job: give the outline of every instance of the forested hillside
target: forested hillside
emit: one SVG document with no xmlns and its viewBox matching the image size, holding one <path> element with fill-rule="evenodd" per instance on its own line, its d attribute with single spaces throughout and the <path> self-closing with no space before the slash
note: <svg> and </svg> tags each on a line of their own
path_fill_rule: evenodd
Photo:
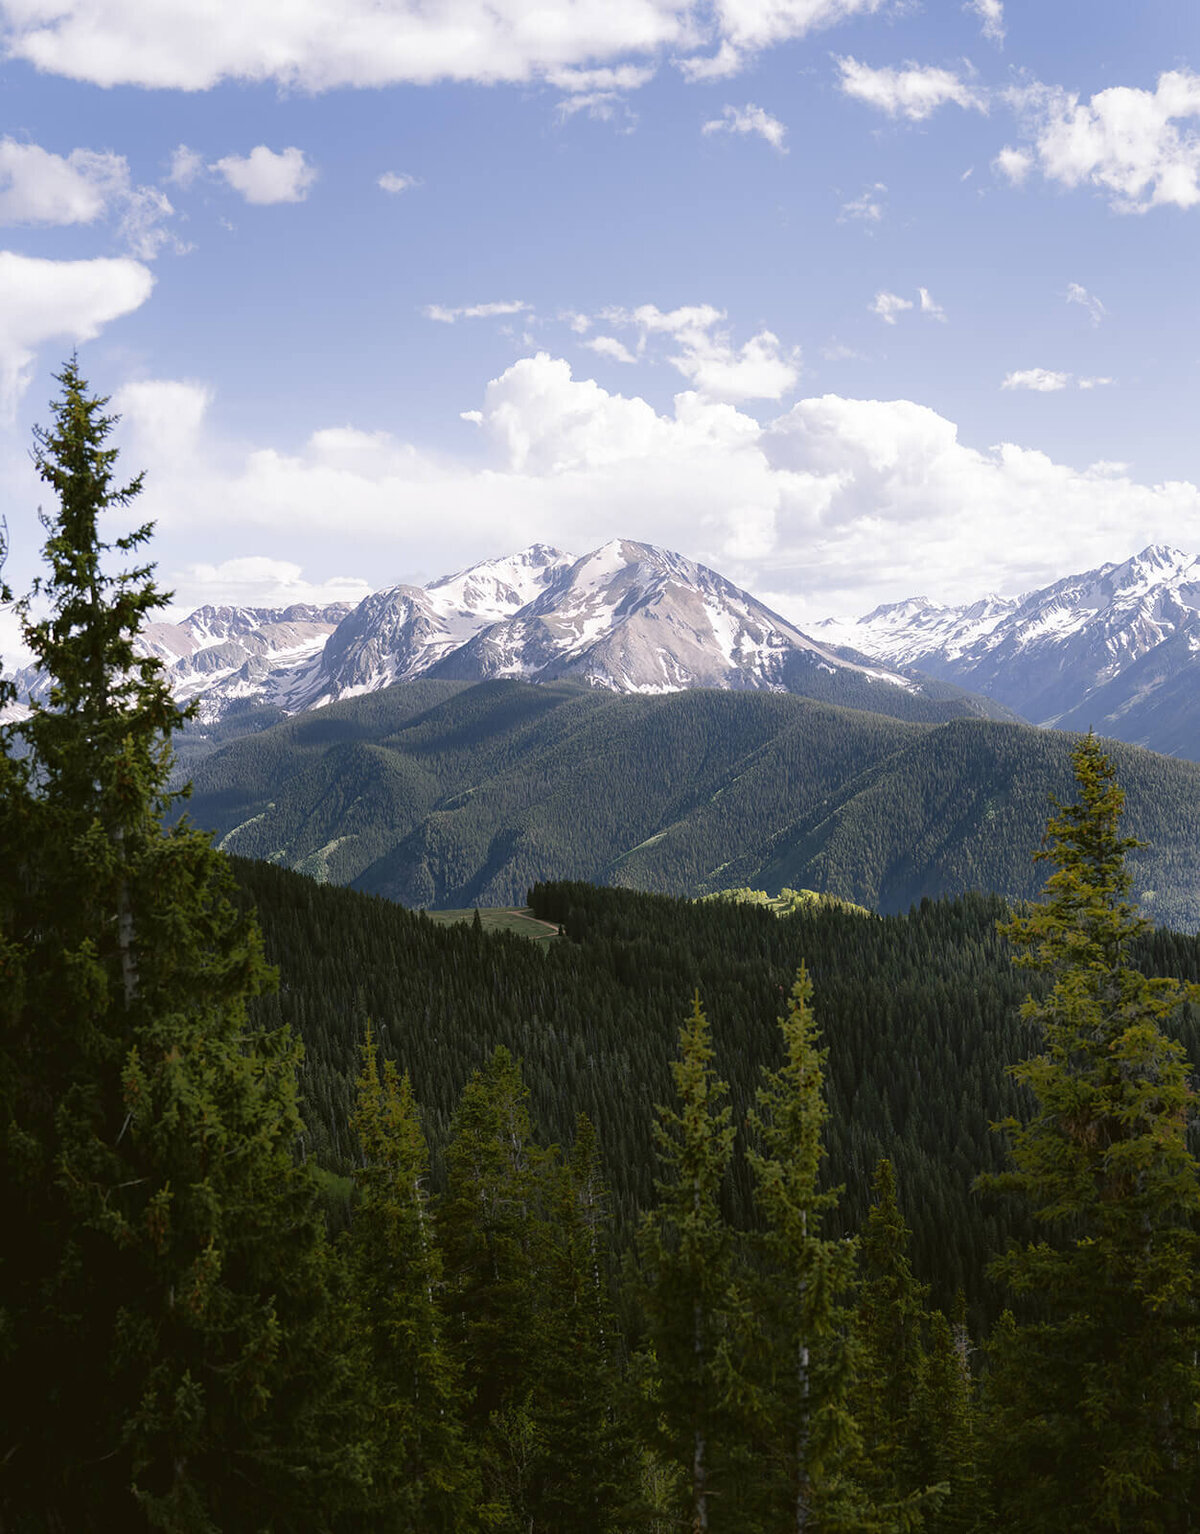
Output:
<svg viewBox="0 0 1200 1534">
<path fill-rule="evenodd" d="M 414 682 L 332 706 L 233 742 L 198 765 L 189 812 L 200 826 L 217 830 L 227 851 L 275 862 L 422 908 L 521 904 L 530 884 L 570 878 L 688 896 L 732 886 L 814 888 L 884 911 L 901 911 L 922 897 L 984 889 L 1026 899 L 1037 892 L 1038 878 L 1027 854 L 1041 837 L 1050 796 L 1070 794 L 1072 736 L 983 720 L 911 723 L 780 694 L 707 691 L 629 697 L 567 684 Z M 1200 766 L 1113 743 L 1111 755 L 1127 794 L 1129 826 L 1151 846 L 1131 859 L 1138 896 L 1159 922 L 1189 931 L 1200 927 Z"/>
<path fill-rule="evenodd" d="M 698 988 L 713 1030 L 717 1070 L 730 1084 L 735 1123 L 742 1125 L 763 1067 L 778 1063 L 778 1015 L 801 960 L 814 980 L 820 1024 L 828 1047 L 830 1179 L 847 1185 L 839 1216 L 845 1229 L 855 1229 L 867 1209 L 871 1177 L 881 1155 L 893 1160 L 912 1231 L 916 1267 L 945 1304 L 962 1285 L 978 1317 L 996 1308 L 982 1266 L 1014 1226 L 1005 1202 L 972 1192 L 975 1174 L 1002 1167 L 1005 1148 L 988 1124 L 1018 1110 L 1022 1096 L 1006 1073 L 1033 1042 L 1016 1014 L 1031 979 L 1017 971 L 995 925 L 1006 908 L 992 896 L 923 903 L 908 914 L 880 918 L 819 908 L 780 918 L 760 907 L 683 900 L 578 884 L 535 886 L 530 899 L 538 916 L 561 924 L 566 937 L 545 950 L 523 938 L 441 926 L 388 902 L 329 886 L 259 863 L 236 860 L 239 883 L 257 907 L 270 959 L 280 967 L 281 989 L 254 1004 L 264 1026 L 291 1023 L 306 1044 L 303 1089 L 313 1151 L 329 1168 L 348 1173 L 355 1153 L 348 1129 L 363 1030 L 371 1019 L 385 1055 L 410 1072 L 437 1163 L 463 1083 L 502 1044 L 522 1060 L 535 1121 L 547 1141 L 568 1144 L 581 1110 L 596 1124 L 619 1233 L 625 1240 L 654 1198 L 653 1105 L 667 1100 L 679 1024 Z M 1146 937 L 1140 955 L 1149 972 L 1200 978 L 1200 940 L 1161 931 Z M 743 1165 L 726 1189 L 731 1215 L 743 1225 L 751 1220 L 748 1175 Z M 1182 1036 L 1200 1066 L 1200 1012 L 1188 1012 Z"/>
</svg>

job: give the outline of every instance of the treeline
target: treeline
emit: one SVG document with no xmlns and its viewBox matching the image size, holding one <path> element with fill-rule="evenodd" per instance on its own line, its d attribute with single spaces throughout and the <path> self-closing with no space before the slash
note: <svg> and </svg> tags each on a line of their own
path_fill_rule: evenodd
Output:
<svg viewBox="0 0 1200 1534">
<path fill-rule="evenodd" d="M 1018 1014 L 1026 991 L 1040 992 L 1045 982 L 1013 968 L 1011 945 L 996 929 L 1009 907 L 991 895 L 922 903 L 904 916 L 867 917 L 832 906 L 805 905 L 784 918 L 757 906 L 696 902 L 580 884 L 537 885 L 529 896 L 538 915 L 565 933 L 546 950 L 519 937 L 443 926 L 380 899 L 312 882 L 266 864 L 233 860 L 239 883 L 259 915 L 268 958 L 281 972 L 280 989 L 251 1002 L 252 1015 L 267 1030 L 289 1025 L 305 1044 L 301 1077 L 308 1152 L 343 1177 L 354 1167 L 349 1125 L 363 1028 L 372 1021 L 382 1055 L 410 1073 L 432 1149 L 434 1188 L 441 1189 L 448 1124 L 464 1084 L 499 1045 L 521 1060 L 535 1120 L 548 1143 L 569 1144 L 580 1111 L 597 1127 L 619 1249 L 625 1250 L 654 1194 L 653 1109 L 669 1096 L 679 1020 L 698 987 L 713 1030 L 717 1069 L 730 1086 L 735 1127 L 741 1132 L 763 1069 L 777 1066 L 781 1047 L 776 1022 L 801 961 L 814 980 L 827 1049 L 829 1182 L 845 1186 L 834 1227 L 848 1233 L 866 1218 L 874 1168 L 886 1156 L 895 1168 L 913 1234 L 912 1261 L 939 1305 L 949 1307 L 962 1288 L 975 1327 L 991 1324 L 1002 1302 L 986 1275 L 987 1255 L 1032 1232 L 1027 1217 L 1012 1201 L 972 1191 L 977 1173 L 1003 1169 L 1005 1150 L 990 1124 L 1027 1110 L 1028 1098 L 1007 1069 L 1034 1049 L 1034 1033 Z M 1200 980 L 1200 940 L 1157 929 L 1134 939 L 1133 960 L 1144 973 Z M 755 1221 L 748 1170 L 739 1154 L 723 1194 L 733 1225 L 745 1229 Z M 1200 1068 L 1200 1009 L 1186 1005 L 1171 1026 Z"/>
</svg>

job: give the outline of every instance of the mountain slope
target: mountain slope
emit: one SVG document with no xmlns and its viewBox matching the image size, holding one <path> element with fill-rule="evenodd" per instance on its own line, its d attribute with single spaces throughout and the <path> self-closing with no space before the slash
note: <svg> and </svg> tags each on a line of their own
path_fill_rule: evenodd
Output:
<svg viewBox="0 0 1200 1534">
<path fill-rule="evenodd" d="M 181 702 L 198 701 L 200 724 L 189 728 L 185 749 L 190 764 L 229 734 L 424 676 L 471 682 L 502 677 L 543 683 L 571 679 L 611 692 L 656 694 L 702 687 L 789 692 L 904 718 L 929 721 L 962 716 L 1013 717 L 1006 707 L 914 672 L 836 653 L 714 572 L 672 552 L 629 540 L 615 540 L 580 558 L 541 544 L 422 586 L 399 585 L 371 594 L 355 607 L 267 609 L 203 608 L 180 624 L 154 624 L 145 635 L 145 648 L 163 660 L 171 687 Z M 42 679 L 27 673 L 19 679 L 25 693 L 38 697 Z"/>
<path fill-rule="evenodd" d="M 198 766 L 190 814 L 219 833 L 227 850 L 296 867 L 419 907 L 522 904 L 528 887 L 539 880 L 569 877 L 688 896 L 731 886 L 812 888 L 884 910 L 903 909 L 923 896 L 981 887 L 1027 897 L 1041 886 L 1029 853 L 1040 844 L 1050 793 L 1071 794 L 1070 736 L 977 719 L 922 725 L 776 693 L 715 690 L 629 697 L 567 681 L 532 685 L 498 679 L 473 685 L 427 678 L 342 703 L 233 742 Z M 1200 925 L 1200 872 L 1192 855 L 1200 837 L 1200 767 L 1116 744 L 1112 753 L 1129 797 L 1130 830 L 1153 844 L 1134 860 L 1138 888 L 1156 919 L 1187 929 Z"/>
<path fill-rule="evenodd" d="M 908 665 L 1000 700 L 1031 720 L 1063 728 L 1094 727 L 1103 734 L 1163 751 L 1200 759 L 1200 613 L 1200 558 L 1157 544 L 1130 559 L 1069 577 L 1014 600 L 986 597 L 964 608 L 941 607 L 919 598 L 879 608 L 854 624 L 816 624 L 820 637 L 894 665 Z"/>
</svg>

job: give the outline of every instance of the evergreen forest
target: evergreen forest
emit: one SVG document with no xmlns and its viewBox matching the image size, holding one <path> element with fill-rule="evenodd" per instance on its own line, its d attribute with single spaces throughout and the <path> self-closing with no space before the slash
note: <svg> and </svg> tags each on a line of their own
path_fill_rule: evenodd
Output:
<svg viewBox="0 0 1200 1534">
<path fill-rule="evenodd" d="M 1070 743 L 1070 781 L 1033 845 L 1041 888 L 1034 901 L 971 893 L 883 916 L 832 900 L 687 899 L 568 880 L 535 884 L 528 905 L 558 935 L 544 943 L 433 918 L 263 862 L 230 860 L 181 810 L 170 743 L 184 721 L 135 636 L 164 599 L 143 556 L 147 524 L 105 543 L 100 532 L 141 490 L 118 476 L 109 415 L 70 361 L 34 460 L 56 503 L 44 516 L 46 574 L 19 611 L 27 642 L 55 682 L 47 705 L 0 728 L 0 1485 L 0 1530 L 619 1532 L 1126 1530 L 1176 1534 L 1200 1523 L 1200 1199 L 1195 1074 L 1200 1055 L 1200 939 L 1150 925 L 1136 907 L 1124 789 L 1106 745 L 1089 735 Z"/>
</svg>

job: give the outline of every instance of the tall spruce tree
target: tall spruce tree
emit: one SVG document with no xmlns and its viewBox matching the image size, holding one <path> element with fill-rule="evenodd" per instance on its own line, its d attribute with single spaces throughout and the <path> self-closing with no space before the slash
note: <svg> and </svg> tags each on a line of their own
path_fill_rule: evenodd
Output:
<svg viewBox="0 0 1200 1534">
<path fill-rule="evenodd" d="M 535 1396 L 542 1443 L 538 1527 L 548 1534 L 570 1534 L 583 1529 L 601 1534 L 615 1527 L 621 1508 L 632 1500 L 628 1466 L 634 1442 L 617 1408 L 623 1346 L 609 1290 L 610 1236 L 609 1195 L 602 1176 L 597 1135 L 588 1117 L 580 1113 L 569 1160 L 556 1168 L 550 1191 L 550 1237 L 543 1290 L 544 1343 Z"/>
<path fill-rule="evenodd" d="M 372 1391 L 372 1465 L 375 1509 L 387 1526 L 407 1534 L 454 1534 L 469 1524 L 476 1499 L 460 1418 L 460 1377 L 443 1337 L 444 1323 L 440 1310 L 441 1262 L 427 1200 L 428 1153 L 407 1072 L 400 1078 L 393 1061 L 379 1061 L 375 1039 L 369 1027 L 362 1048 L 353 1125 L 362 1158 L 355 1174 L 357 1197 L 348 1242 L 353 1311 L 359 1319 L 361 1352 L 358 1363 Z"/>
<path fill-rule="evenodd" d="M 740 1528 L 740 1512 L 723 1493 L 722 1474 L 732 1449 L 730 1402 L 739 1394 L 733 1331 L 733 1235 L 721 1209 L 721 1193 L 731 1159 L 734 1136 L 726 1084 L 715 1075 L 710 1029 L 697 993 L 692 1012 L 680 1030 L 679 1057 L 672 1063 L 676 1107 L 658 1107 L 655 1138 L 663 1176 L 657 1183 L 659 1206 L 645 1216 L 638 1237 L 644 1284 L 643 1295 L 657 1378 L 654 1429 L 666 1454 L 684 1471 L 689 1489 L 687 1516 L 694 1531 Z"/>
<path fill-rule="evenodd" d="M 1088 1528 L 1180 1532 L 1200 1525 L 1200 1168 L 1186 1141 L 1197 1103 L 1182 1048 L 1163 1031 L 1198 988 L 1142 975 L 1131 962 L 1130 943 L 1145 928 L 1130 902 L 1126 854 L 1140 844 L 1118 831 L 1124 796 L 1098 742 L 1090 734 L 1073 752 L 1078 801 L 1054 809 L 1039 856 L 1055 865 L 1040 903 L 1003 929 L 1023 951 L 1018 961 L 1050 975 L 1054 985 L 1044 1000 L 1027 999 L 1022 1015 L 1036 1028 L 1042 1049 L 1012 1071 L 1034 1096 L 1032 1116 L 1004 1122 L 1015 1168 L 984 1183 L 1026 1199 L 1048 1237 L 998 1258 L 993 1273 L 1010 1285 L 1024 1314 L 997 1331 L 992 1360 L 990 1439 L 1001 1446 L 994 1489 L 1002 1526 L 1038 1531 Z"/>
<path fill-rule="evenodd" d="M 483 1477 L 484 1515 L 490 1528 L 522 1532 L 536 1522 L 544 1446 L 537 1386 L 544 1353 L 543 1298 L 539 1291 L 547 1260 L 548 1233 L 544 1209 L 548 1153 L 535 1143 L 528 1108 L 529 1091 L 509 1050 L 500 1046 L 466 1084 L 452 1120 L 446 1156 L 447 1191 L 439 1212 L 438 1228 L 444 1256 L 449 1333 L 464 1371 L 466 1427 L 478 1454 Z"/>
<path fill-rule="evenodd" d="M 207 837 L 183 824 L 164 830 L 171 734 L 182 722 L 156 663 L 135 645 L 148 616 L 164 602 L 147 564 L 110 574 L 109 556 L 124 559 L 149 539 L 148 524 L 106 545 L 101 520 L 136 497 L 141 479 L 119 486 L 105 400 L 91 395 L 73 360 L 64 367 L 51 428 L 36 432 L 36 467 L 57 502 L 43 517 L 48 574 L 34 587 L 40 610 L 21 604 L 25 639 L 51 682 L 49 704 L 3 730 L 0 776 L 0 960 L 4 974 L 0 1069 L 0 1369 L 0 1523 L 9 1528 L 220 1530 L 312 1527 L 311 1505 L 352 1507 L 356 1464 L 330 1413 L 348 1387 L 337 1327 L 327 1325 L 328 1256 L 308 1174 L 295 1163 L 297 1047 L 286 1033 L 252 1034 L 245 1000 L 273 983 L 254 923 L 236 910 L 224 862 Z"/>
<path fill-rule="evenodd" d="M 909 1253 L 911 1234 L 899 1205 L 895 1174 L 890 1160 L 882 1158 L 877 1165 L 872 1188 L 873 1200 L 859 1240 L 860 1280 L 855 1320 L 864 1358 L 854 1397 L 863 1447 L 862 1474 L 882 1526 L 899 1529 L 922 1528 L 943 1504 L 948 1488 L 945 1482 L 930 1483 L 925 1479 L 922 1448 L 930 1431 L 921 1409 L 928 1399 L 924 1387 L 927 1373 L 928 1287 L 915 1278 Z"/>
<path fill-rule="evenodd" d="M 757 1285 L 750 1344 L 758 1355 L 762 1376 L 757 1410 L 767 1453 L 757 1466 L 768 1506 L 766 1527 L 806 1534 L 813 1530 L 866 1529 L 871 1522 L 862 1489 L 855 1477 L 861 1443 L 850 1405 L 856 1357 L 847 1302 L 855 1277 L 855 1243 L 822 1234 L 823 1218 L 837 1206 L 839 1190 L 820 1190 L 820 1170 L 826 1154 L 822 1136 L 828 1115 L 822 1070 L 828 1053 L 821 1047 L 811 1007 L 812 983 L 802 964 L 781 1023 L 785 1057 L 778 1071 L 766 1071 L 749 1121 L 760 1142 L 748 1151 L 756 1204 L 763 1222 L 763 1281 Z"/>
</svg>

